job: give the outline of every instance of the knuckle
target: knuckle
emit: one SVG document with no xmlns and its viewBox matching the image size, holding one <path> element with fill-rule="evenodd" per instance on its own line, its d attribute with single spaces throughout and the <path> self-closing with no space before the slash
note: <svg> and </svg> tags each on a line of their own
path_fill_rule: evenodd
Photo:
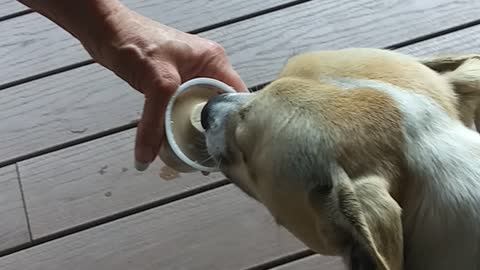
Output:
<svg viewBox="0 0 480 270">
<path fill-rule="evenodd" d="M 159 97 L 167 98 L 168 96 L 172 94 L 179 85 L 176 78 L 171 74 L 167 72 L 166 73 L 160 74 L 153 79 L 151 83 L 152 83 L 152 88 L 154 89 L 151 89 L 152 95 Z"/>
<path fill-rule="evenodd" d="M 226 56 L 226 52 L 224 47 L 218 43 L 213 41 L 208 42 L 210 43 L 207 50 L 210 55 L 215 56 Z"/>
</svg>

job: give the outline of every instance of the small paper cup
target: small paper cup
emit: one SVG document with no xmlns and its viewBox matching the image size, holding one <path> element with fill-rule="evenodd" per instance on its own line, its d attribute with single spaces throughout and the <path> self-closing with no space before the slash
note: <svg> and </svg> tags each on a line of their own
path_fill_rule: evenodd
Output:
<svg viewBox="0 0 480 270">
<path fill-rule="evenodd" d="M 189 127 L 186 123 L 190 120 L 190 115 L 195 106 L 203 102 L 207 102 L 211 98 L 217 95 L 225 93 L 236 93 L 235 89 L 220 81 L 209 78 L 195 78 L 184 83 L 177 89 L 168 102 L 165 114 L 165 129 L 167 144 L 163 150 L 162 158 L 167 165 L 181 172 L 191 172 L 195 171 L 214 172 L 219 169 L 214 165 L 212 160 L 207 161 L 198 159 L 207 159 L 204 134 L 197 131 L 193 126 Z M 185 111 L 184 116 L 176 117 L 173 112 L 177 109 Z M 201 143 L 203 147 L 198 146 Z"/>
</svg>

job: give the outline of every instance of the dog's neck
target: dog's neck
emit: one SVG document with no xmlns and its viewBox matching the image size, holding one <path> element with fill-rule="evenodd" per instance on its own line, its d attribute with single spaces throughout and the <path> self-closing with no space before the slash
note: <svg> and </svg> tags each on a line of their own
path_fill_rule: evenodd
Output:
<svg viewBox="0 0 480 270">
<path fill-rule="evenodd" d="M 402 113 L 403 121 L 403 134 L 406 149 L 404 151 L 408 181 L 404 196 L 408 197 L 401 205 L 407 215 L 403 216 L 405 244 L 405 269 L 422 269 L 422 261 L 431 263 L 438 262 L 436 266 L 428 269 L 477 269 L 480 265 L 471 265 L 480 254 L 480 137 L 478 133 L 464 126 L 460 121 L 449 116 L 430 98 L 411 91 L 407 91 L 386 83 L 375 81 L 341 79 L 333 82 L 346 89 L 358 87 L 369 87 L 386 93 L 393 98 Z M 449 251 L 445 254 L 439 254 L 440 251 Z M 415 261 L 415 265 L 409 263 Z"/>
</svg>

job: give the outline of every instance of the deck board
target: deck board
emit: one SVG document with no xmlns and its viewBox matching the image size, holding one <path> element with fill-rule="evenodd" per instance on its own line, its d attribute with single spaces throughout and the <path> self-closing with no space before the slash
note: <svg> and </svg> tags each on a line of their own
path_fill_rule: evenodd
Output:
<svg viewBox="0 0 480 270">
<path fill-rule="evenodd" d="M 219 42 L 226 48 L 232 63 L 250 87 L 271 80 L 290 55 L 307 50 L 340 48 L 347 47 L 383 47 L 468 20 L 470 12 L 463 16 L 456 16 L 445 24 L 437 20 L 447 12 L 462 14 L 462 10 L 469 9 L 464 5 L 449 4 L 439 0 L 432 4 L 420 5 L 408 2 L 391 6 L 387 4 L 368 6 L 370 0 L 362 0 L 364 5 L 359 7 L 347 1 L 338 5 L 332 1 L 311 2 L 203 33 L 201 35 Z M 132 122 L 138 118 L 143 104 L 143 98 L 110 72 L 97 65 L 90 65 L 0 91 L 0 104 L 6 113 L 0 114 L 0 128 L 3 132 L 0 142 L 1 162 L 41 150 L 49 146 L 61 144 Z M 476 1 L 470 9 L 476 10 Z M 356 12 L 348 13 L 352 9 Z"/>
<path fill-rule="evenodd" d="M 157 200 L 170 195 L 216 181 L 215 179 L 207 179 L 197 174 L 189 176 L 185 176 L 170 182 L 161 181 L 158 173 L 162 166 L 159 161 L 143 174 L 132 171 L 133 138 L 134 130 L 130 130 L 87 143 L 24 161 L 19 164 L 34 238 L 43 237 L 55 232 L 115 213 Z M 480 32 L 480 26 L 471 28 L 402 48 L 401 51 L 412 52 L 415 56 L 425 52 L 429 55 L 445 52 L 474 52 L 479 46 L 479 40 L 475 34 Z M 110 191 L 110 198 L 104 195 Z"/>
<path fill-rule="evenodd" d="M 26 6 L 15 0 L 0 0 L 0 18 L 19 12 L 24 11 L 29 9 Z"/>
<path fill-rule="evenodd" d="M 179 175 L 164 171 L 164 166 L 158 159 L 147 172 L 140 173 L 133 169 L 134 128 L 102 138 L 22 161 L 18 164 L 30 221 L 27 225 L 15 164 L 0 168 L 0 252 L 30 242 L 29 225 L 34 239 L 44 243 L 0 258 L 0 270 L 57 269 L 246 269 L 305 249 L 304 245 L 274 223 L 265 208 L 247 197 L 231 184 L 197 194 L 196 190 L 217 183 L 226 183 L 218 173 L 206 178 L 199 174 Z M 33 13 L 0 22 L 0 134 L 0 167 L 7 161 L 51 147 L 81 139 L 137 120 L 142 106 L 142 97 L 110 72 L 96 64 L 92 64 L 5 89 L 1 85 L 90 58 L 75 39 L 40 15 Z M 309 50 L 354 47 L 384 47 L 478 19 L 480 2 L 438 0 L 418 1 L 360 0 L 339 2 L 327 0 L 305 3 L 201 33 L 201 36 L 218 41 L 226 48 L 232 63 L 250 87 L 272 80 L 290 55 Z M 125 4 L 142 14 L 185 31 L 193 30 L 292 1 L 288 0 L 245 1 L 205 0 L 194 1 L 144 0 L 122 0 Z M 470 28 L 403 48 L 398 51 L 420 56 L 442 53 L 478 53 L 480 26 Z M 337 258 L 315 255 L 275 268 L 275 270 L 346 269 Z M 0 17 L 26 9 L 20 3 L 10 0 L 0 0 Z"/>
<path fill-rule="evenodd" d="M 22 200 L 16 169 L 14 165 L 6 167 L 0 168 L 0 251 L 18 246 L 26 243 L 30 241 L 29 233 L 25 213 L 24 206 Z"/>
<path fill-rule="evenodd" d="M 0 85 L 85 60 L 90 58 L 79 42 L 52 22 L 37 13 L 32 13 L 27 15 L 11 19 L 0 23 L 0 70 Z M 140 13 L 145 14 L 158 21 L 184 31 L 189 31 L 245 15 L 259 10 L 290 2 L 286 0 L 268 0 L 264 1 L 246 0 L 225 1 L 221 0 L 199 0 L 195 1 L 185 0 L 172 1 L 168 0 L 161 0 L 136 1 L 130 0 L 129 6 Z"/>
<path fill-rule="evenodd" d="M 421 57 L 445 54 L 480 54 L 480 25 L 479 25 L 468 28 L 445 35 L 444 35 L 409 46 L 398 49 L 399 52 L 406 53 L 414 56 Z"/>
<path fill-rule="evenodd" d="M 229 185 L 205 193 L 103 225 L 25 250 L 0 259 L 0 270 L 69 269 L 75 270 L 92 269 L 134 269 L 138 270 L 177 269 L 201 270 L 208 269 L 243 269 L 249 266 L 270 260 L 282 254 L 289 254 L 305 247 L 287 232 L 273 223 L 268 213 L 257 203 L 243 195 L 237 188 Z"/>
<path fill-rule="evenodd" d="M 324 269 L 327 270 L 347 270 L 347 268 L 339 257 L 330 257 L 317 255 L 313 255 L 287 264 L 272 268 L 271 270 L 320 270 Z"/>
<path fill-rule="evenodd" d="M 119 212 L 150 203 L 224 179 L 221 175 L 215 174 L 205 177 L 198 173 L 181 175 L 169 173 L 158 159 L 149 170 L 143 173 L 137 172 L 133 167 L 134 130 L 118 133 L 113 137 L 107 137 L 90 143 L 78 145 L 74 147 L 22 162 L 19 165 L 32 232 L 33 240 L 115 214 Z"/>
<path fill-rule="evenodd" d="M 178 185 L 157 182 L 159 178 L 157 174 L 161 166 L 157 164 L 145 175 L 131 175 L 133 151 L 133 130 L 126 132 L 106 137 L 98 141 L 83 144 L 19 163 L 33 234 L 37 238 L 98 218 L 154 201 L 183 190 L 183 182 L 189 188 L 210 183 L 198 175 L 189 177 Z M 125 113 L 133 113 L 128 109 L 129 98 L 119 103 L 115 99 L 115 87 L 111 87 L 112 91 L 97 91 L 100 95 L 83 99 L 99 102 L 99 106 L 90 106 L 76 112 L 79 117 L 86 117 L 87 120 L 74 119 L 71 123 L 77 123 L 88 120 L 95 124 L 119 121 L 126 121 Z M 473 30 L 465 30 L 454 34 L 456 40 L 462 40 L 463 50 L 477 48 L 480 41 L 468 32 Z M 117 197 L 105 199 L 102 191 L 107 187 L 114 187 L 115 182 L 120 191 L 126 186 L 133 186 L 136 192 L 130 191 L 128 198 Z M 101 167 L 106 165 L 110 168 L 125 168 L 131 171 L 127 174 L 121 177 L 117 174 L 107 174 L 101 175 L 97 173 Z M 112 108 L 105 105 L 117 102 L 119 110 L 115 113 L 94 110 L 98 109 Z M 73 89 L 72 93 L 67 92 L 65 98 L 49 99 L 58 100 L 56 104 L 79 91 L 67 84 L 67 89 Z M 437 51 L 448 50 L 450 42 L 442 42 L 443 47 L 436 46 Z M 31 133 L 43 138 L 48 136 L 48 128 L 41 132 Z M 81 98 L 73 99 L 75 104 L 82 108 Z M 39 110 L 32 110 L 36 115 L 45 113 L 39 113 L 45 105 L 38 106 Z M 52 81 L 61 84 L 66 81 L 52 79 Z M 80 130 L 85 126 L 74 126 L 74 130 Z M 467 38 L 459 38 L 463 33 L 468 33 Z M 436 43 L 435 39 L 421 44 Z M 30 98 L 42 100 L 41 96 L 34 96 Z M 59 114 L 54 109 L 50 114 Z M 51 211 L 60 207 L 61 211 Z M 128 90 L 122 94 L 128 96 Z M 13 106 L 21 107 L 13 102 Z M 152 189 L 157 192 L 151 194 Z M 84 203 L 77 203 L 78 199 Z M 109 201 L 116 202 L 109 205 Z M 19 134 L 18 129 L 14 134 Z M 26 121 L 14 121 L 20 123 Z M 76 198 L 68 200 L 64 198 Z"/>
</svg>

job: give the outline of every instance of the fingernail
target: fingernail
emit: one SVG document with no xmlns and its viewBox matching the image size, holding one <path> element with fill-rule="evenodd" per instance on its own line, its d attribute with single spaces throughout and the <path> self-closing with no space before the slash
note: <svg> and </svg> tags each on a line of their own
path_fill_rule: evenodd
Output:
<svg viewBox="0 0 480 270">
<path fill-rule="evenodd" d="M 135 161 L 135 168 L 139 171 L 144 171 L 148 168 L 150 164 L 148 163 L 144 163 L 137 161 Z"/>
</svg>

